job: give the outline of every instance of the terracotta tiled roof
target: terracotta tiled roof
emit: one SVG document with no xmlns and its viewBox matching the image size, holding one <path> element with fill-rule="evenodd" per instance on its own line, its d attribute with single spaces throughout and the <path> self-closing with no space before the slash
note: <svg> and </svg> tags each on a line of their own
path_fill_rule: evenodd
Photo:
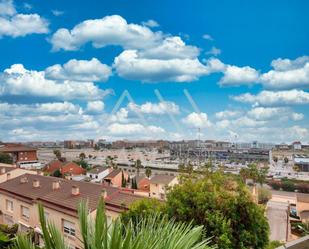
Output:
<svg viewBox="0 0 309 249">
<path fill-rule="evenodd" d="M 136 200 L 143 198 L 132 194 L 122 192 L 117 188 L 91 183 L 71 181 L 54 177 L 37 175 L 25 174 L 0 184 L 0 192 L 13 197 L 30 203 L 33 202 L 42 202 L 44 206 L 49 207 L 67 214 L 76 216 L 78 205 L 83 199 L 88 201 L 90 210 L 95 210 L 102 195 L 102 190 L 106 191 L 107 195 L 106 200 L 105 198 L 106 209 L 111 209 L 118 212 L 123 210 L 123 204 L 127 207 Z M 54 181 L 58 181 L 60 185 L 60 189 L 53 190 L 52 185 Z M 72 187 L 75 186 L 79 188 L 79 195 L 72 195 Z M 37 179 L 40 183 L 40 187 L 33 187 L 33 181 Z"/>
<path fill-rule="evenodd" d="M 2 147 L 0 147 L 0 152 L 9 152 L 7 153 L 14 152 L 35 151 L 38 149 L 30 147 L 18 144 L 13 144 L 11 145 L 6 145 Z"/>
<path fill-rule="evenodd" d="M 120 169 L 116 169 L 114 170 L 105 177 L 105 179 L 108 179 L 116 177 L 118 174 L 122 172 L 122 170 Z"/>
<path fill-rule="evenodd" d="M 63 162 L 59 160 L 53 160 L 45 167 L 45 171 L 52 173 L 56 170 L 59 169 L 63 175 L 64 174 L 69 173 L 77 175 L 79 174 L 83 174 L 85 173 L 85 169 L 84 169 L 77 164 L 73 162 Z"/>
<path fill-rule="evenodd" d="M 0 175 L 6 174 L 7 173 L 11 171 L 16 169 L 16 167 L 11 167 L 1 166 L 0 164 Z"/>
<path fill-rule="evenodd" d="M 164 175 L 156 175 L 150 179 L 150 183 L 153 184 L 169 184 L 175 177 L 176 179 L 176 176 Z"/>
</svg>

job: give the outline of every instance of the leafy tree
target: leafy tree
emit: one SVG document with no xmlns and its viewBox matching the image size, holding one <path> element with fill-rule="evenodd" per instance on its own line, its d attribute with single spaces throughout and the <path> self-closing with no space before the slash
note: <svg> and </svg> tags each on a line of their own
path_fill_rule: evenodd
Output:
<svg viewBox="0 0 309 249">
<path fill-rule="evenodd" d="M 273 157 L 273 161 L 277 163 L 278 162 L 278 158 L 279 157 L 275 156 Z"/>
<path fill-rule="evenodd" d="M 246 180 L 250 178 L 250 173 L 248 169 L 246 168 L 241 168 L 241 171 L 240 169 L 239 174 L 242 179 L 245 184 L 246 182 Z"/>
<path fill-rule="evenodd" d="M 266 179 L 269 169 L 268 167 L 263 167 L 258 170 L 257 181 L 262 187 L 264 183 L 265 183 Z"/>
<path fill-rule="evenodd" d="M 0 153 L 0 163 L 11 164 L 13 164 L 13 159 L 9 154 L 5 153 Z"/>
<path fill-rule="evenodd" d="M 84 160 L 86 157 L 85 153 L 83 151 L 82 154 L 81 152 L 79 156 L 80 160 Z"/>
<path fill-rule="evenodd" d="M 246 182 L 246 179 L 252 179 L 254 183 L 258 182 L 261 186 L 265 183 L 268 171 L 268 167 L 266 167 L 258 168 L 256 164 L 249 164 L 247 168 L 242 168 L 239 173 L 244 182 Z"/>
<path fill-rule="evenodd" d="M 58 178 L 62 177 L 62 173 L 61 173 L 60 169 L 56 169 L 53 173 L 52 175 L 55 177 L 59 177 Z"/>
<path fill-rule="evenodd" d="M 83 160 L 81 160 L 77 161 L 73 161 L 84 169 L 88 170 L 90 168 L 89 164 L 85 161 Z"/>
<path fill-rule="evenodd" d="M 109 226 L 105 213 L 103 201 L 101 200 L 97 209 L 95 220 L 92 220 L 88 215 L 89 213 L 87 205 L 83 201 L 79 206 L 78 211 L 79 217 L 82 247 L 85 249 L 97 249 L 101 248 L 108 249 L 171 249 L 179 248 L 186 249 L 209 249 L 209 240 L 202 239 L 202 234 L 203 228 L 200 226 L 194 227 L 190 224 L 178 224 L 173 221 L 168 221 L 156 215 L 142 219 L 138 226 L 132 222 L 128 222 L 127 224 L 123 224 L 120 219 L 115 219 Z M 45 249 L 69 249 L 60 231 L 51 223 L 47 223 L 44 216 L 44 209 L 40 204 L 39 211 Z M 34 249 L 35 247 L 27 237 L 19 235 L 14 243 L 14 249 Z"/>
<path fill-rule="evenodd" d="M 203 177 L 192 179 L 188 178 L 179 185 L 174 186 L 167 196 L 167 212 L 169 217 L 173 217 L 178 221 L 189 222 L 193 221 L 194 225 L 203 225 L 206 237 L 213 237 L 213 242 L 217 244 L 219 249 L 243 249 L 247 248 L 260 249 L 267 247 L 269 229 L 267 221 L 264 215 L 264 209 L 253 202 L 251 194 L 245 185 L 237 182 L 232 178 L 216 172 Z"/>
<path fill-rule="evenodd" d="M 142 199 L 131 204 L 128 211 L 123 212 L 121 215 L 121 220 L 126 224 L 132 221 L 137 224 L 140 220 L 148 216 L 159 214 L 163 215 L 165 212 L 165 204 L 162 202 L 156 199 Z"/>
<path fill-rule="evenodd" d="M 57 159 L 60 160 L 62 156 L 61 153 L 61 151 L 57 149 L 56 148 L 53 152 Z"/>
<path fill-rule="evenodd" d="M 286 179 L 282 179 L 281 184 L 282 189 L 285 191 L 291 191 L 291 192 L 295 191 L 296 187 L 295 183 L 293 181 Z"/>
<path fill-rule="evenodd" d="M 258 188 L 258 202 L 261 204 L 265 204 L 271 199 L 272 195 L 270 190 L 266 188 Z"/>
<path fill-rule="evenodd" d="M 151 176 L 152 172 L 150 168 L 148 166 L 145 171 L 145 175 L 149 178 Z"/>
<path fill-rule="evenodd" d="M 181 163 L 178 165 L 178 171 L 180 172 L 184 172 L 185 170 L 185 164 Z"/>
<path fill-rule="evenodd" d="M 286 157 L 284 157 L 284 162 L 286 165 L 289 161 L 290 160 Z"/>
</svg>

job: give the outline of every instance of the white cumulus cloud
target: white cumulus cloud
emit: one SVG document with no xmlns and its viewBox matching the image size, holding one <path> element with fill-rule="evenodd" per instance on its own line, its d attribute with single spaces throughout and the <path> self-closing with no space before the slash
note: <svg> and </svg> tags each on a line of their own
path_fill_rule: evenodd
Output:
<svg viewBox="0 0 309 249">
<path fill-rule="evenodd" d="M 135 80 L 140 80 L 144 82 L 174 81 L 179 82 L 183 82 L 197 80 L 201 76 L 209 73 L 207 67 L 201 63 L 200 63 L 198 59 L 173 59 L 165 60 L 153 59 L 141 58 L 136 50 L 126 50 L 116 57 L 114 61 L 114 66 L 118 75 L 126 79 Z"/>
<path fill-rule="evenodd" d="M 102 63 L 96 58 L 92 58 L 91 60 L 79 60 L 73 59 L 69 61 L 63 65 L 57 64 L 49 67 L 45 69 L 46 78 L 50 79 L 59 80 L 87 81 L 91 81 L 95 82 L 102 81 L 107 81 L 110 76 L 111 76 L 112 72 L 110 67 Z"/>
<path fill-rule="evenodd" d="M 147 26 L 152 28 L 156 27 L 159 27 L 160 26 L 158 22 L 152 19 L 150 19 L 144 22 L 141 23 L 145 26 Z"/>
<path fill-rule="evenodd" d="M 0 76 L 0 96 L 7 95 L 16 95 L 48 97 L 67 100 L 74 99 L 80 99 L 95 100 L 103 98 L 103 97 L 110 92 L 102 90 L 96 86 L 93 82 L 81 82 L 65 80 L 60 82 L 54 80 L 46 79 L 44 71 L 26 70 L 22 64 L 14 64 L 9 68 L 4 70 L 4 71 Z"/>
<path fill-rule="evenodd" d="M 128 105 L 128 109 L 135 112 L 146 114 L 159 114 L 159 115 L 171 113 L 169 114 L 179 114 L 179 106 L 174 103 L 174 102 L 165 101 L 163 102 L 156 103 L 148 102 L 144 103 L 146 104 L 138 105 L 133 103 L 129 103 Z"/>
<path fill-rule="evenodd" d="M 98 101 L 91 101 L 87 103 L 87 106 L 86 111 L 89 113 L 100 113 L 104 110 L 104 106 L 105 106 L 103 101 L 102 101 L 96 100 Z"/>
<path fill-rule="evenodd" d="M 208 118 L 207 114 L 202 112 L 200 113 L 192 112 L 183 119 L 183 123 L 187 124 L 189 126 L 197 128 L 203 128 L 210 127 L 211 125 L 211 123 Z"/>
<path fill-rule="evenodd" d="M 114 15 L 112 16 L 107 16 L 101 19 L 86 20 L 80 23 L 71 30 L 62 28 L 57 30 L 53 35 L 51 39 L 51 42 L 53 46 L 53 50 L 77 50 L 83 45 L 89 42 L 95 47 L 98 48 L 110 45 L 116 45 L 131 49 L 143 48 L 153 46 L 162 39 L 162 32 L 153 32 L 148 28 L 144 26 L 136 24 L 129 24 L 125 19 L 118 15 Z"/>
<path fill-rule="evenodd" d="M 309 93 L 301 90 L 292 89 L 294 90 L 278 91 L 263 91 L 259 93 L 256 95 L 249 93 L 241 94 L 243 95 L 233 96 L 232 98 L 237 101 L 245 103 L 249 103 L 255 105 L 269 106 L 280 105 L 291 105 L 308 104 L 309 102 Z"/>
<path fill-rule="evenodd" d="M 31 34 L 44 34 L 49 32 L 48 25 L 48 21 L 37 14 L 21 14 L 17 12 L 14 6 L 13 1 L 7 0 L 2 0 L 0 3 L 0 38 L 4 36 L 9 36 L 14 37 L 25 36 Z"/>
</svg>

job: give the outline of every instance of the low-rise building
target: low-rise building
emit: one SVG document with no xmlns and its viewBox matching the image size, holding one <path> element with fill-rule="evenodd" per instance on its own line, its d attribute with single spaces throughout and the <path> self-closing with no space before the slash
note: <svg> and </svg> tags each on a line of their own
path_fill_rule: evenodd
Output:
<svg viewBox="0 0 309 249">
<path fill-rule="evenodd" d="M 90 170 L 87 172 L 87 176 L 92 182 L 101 183 L 102 183 L 103 179 L 111 172 L 111 169 L 107 167 L 94 167 L 94 168 Z"/>
<path fill-rule="evenodd" d="M 44 171 L 50 173 L 48 174 L 52 174 L 57 170 L 59 170 L 62 175 L 65 176 L 72 176 L 81 175 L 87 173 L 85 172 L 87 171 L 77 164 L 73 162 L 67 162 L 65 161 L 63 162 L 59 160 L 52 160 L 44 169 Z"/>
<path fill-rule="evenodd" d="M 122 184 L 123 176 L 126 181 L 128 180 L 128 174 L 124 171 L 120 169 L 114 169 L 116 170 L 112 170 L 106 177 L 105 175 L 103 182 L 108 185 L 110 186 L 117 187 L 122 187 Z"/>
<path fill-rule="evenodd" d="M 4 164 L 0 163 L 0 183 L 4 182 L 11 179 L 15 178 L 21 175 L 26 174 L 26 173 L 35 175 L 39 173 L 37 171 L 29 170 L 18 168 L 12 165 L 6 164 Z"/>
<path fill-rule="evenodd" d="M 42 233 L 39 220 L 38 209 L 39 202 L 44 206 L 44 210 L 46 218 L 54 223 L 55 227 L 64 235 L 65 240 L 70 248 L 83 248 L 80 241 L 81 237 L 79 229 L 78 216 L 77 210 L 79 203 L 83 200 L 88 202 L 90 214 L 89 212 L 90 217 L 94 217 L 96 212 L 96 208 L 100 199 L 103 198 L 105 203 L 105 210 L 108 222 L 117 217 L 123 211 L 128 209 L 129 205 L 135 201 L 144 198 L 132 194 L 123 192 L 116 188 L 90 183 L 82 182 L 78 182 L 52 177 L 37 175 L 25 174 L 0 184 L 0 223 L 9 225 L 18 224 L 20 231 L 26 231 L 33 228 L 35 235 L 35 240 L 38 245 L 42 244 Z"/>
<path fill-rule="evenodd" d="M 166 198 L 166 193 L 167 195 L 168 188 L 172 187 L 177 184 L 178 184 L 178 179 L 176 176 L 166 175 L 156 175 L 150 179 L 150 197 L 151 197 L 163 200 Z"/>
<path fill-rule="evenodd" d="M 15 164 L 19 167 L 24 168 L 41 168 L 41 164 L 38 161 L 37 153 L 37 149 L 27 146 L 20 144 L 11 144 L 7 143 L 0 146 L 0 153 L 4 153 L 8 154 L 12 157 L 13 161 L 13 164 Z"/>
<path fill-rule="evenodd" d="M 137 189 L 140 190 L 148 192 L 150 191 L 150 179 L 144 176 L 136 176 L 135 178 L 137 185 Z"/>
</svg>

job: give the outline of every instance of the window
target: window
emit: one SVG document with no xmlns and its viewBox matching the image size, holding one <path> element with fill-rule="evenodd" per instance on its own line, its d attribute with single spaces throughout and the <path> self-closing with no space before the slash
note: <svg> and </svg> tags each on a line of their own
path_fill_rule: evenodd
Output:
<svg viewBox="0 0 309 249">
<path fill-rule="evenodd" d="M 21 233 L 25 233 L 29 232 L 30 228 L 29 227 L 25 225 L 20 223 L 19 226 L 19 230 Z"/>
<path fill-rule="evenodd" d="M 6 214 L 4 214 L 3 218 L 4 224 L 6 224 L 10 226 L 12 226 L 14 224 L 13 217 Z"/>
<path fill-rule="evenodd" d="M 12 212 L 13 212 L 13 202 L 9 200 L 6 200 L 6 210 Z"/>
<path fill-rule="evenodd" d="M 23 219 L 27 219 L 28 220 L 30 218 L 29 209 L 28 207 L 22 206 L 21 207 L 21 215 Z"/>
<path fill-rule="evenodd" d="M 65 220 L 63 220 L 63 232 L 68 235 L 75 236 L 75 224 L 69 221 Z"/>
</svg>

